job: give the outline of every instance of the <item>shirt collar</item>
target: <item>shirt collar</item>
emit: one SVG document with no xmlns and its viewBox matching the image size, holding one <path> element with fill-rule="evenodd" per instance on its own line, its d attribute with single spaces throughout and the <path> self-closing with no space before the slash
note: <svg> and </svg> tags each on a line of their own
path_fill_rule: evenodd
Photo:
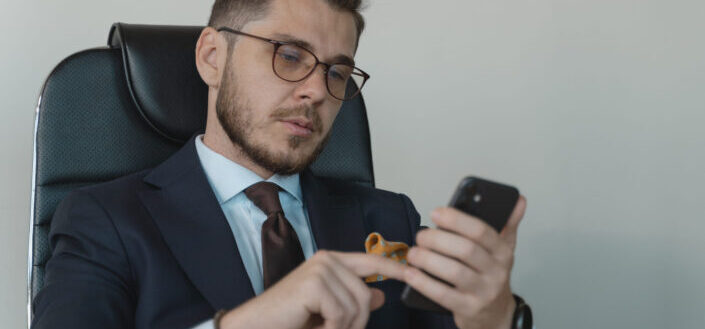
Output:
<svg viewBox="0 0 705 329">
<path fill-rule="evenodd" d="M 206 175 L 219 203 L 223 204 L 251 185 L 264 180 L 259 175 L 214 151 L 205 145 L 202 141 L 203 134 L 199 134 L 195 139 L 197 153 Z M 300 202 L 302 202 L 302 195 L 299 174 L 287 175 L 282 175 L 276 174 L 265 180 L 279 185 L 285 191 L 296 198 Z"/>
</svg>

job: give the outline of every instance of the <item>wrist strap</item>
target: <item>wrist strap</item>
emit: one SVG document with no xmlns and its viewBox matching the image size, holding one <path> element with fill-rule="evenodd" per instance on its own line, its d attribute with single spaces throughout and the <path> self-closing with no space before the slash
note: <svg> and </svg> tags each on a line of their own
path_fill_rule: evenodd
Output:
<svg viewBox="0 0 705 329">
<path fill-rule="evenodd" d="M 531 326 L 532 324 L 531 314 L 530 311 L 527 312 L 528 305 L 525 302 L 519 295 L 513 294 L 514 299 L 516 304 L 512 319 L 512 324 L 511 329 L 524 329 L 528 327 L 525 325 Z"/>
</svg>

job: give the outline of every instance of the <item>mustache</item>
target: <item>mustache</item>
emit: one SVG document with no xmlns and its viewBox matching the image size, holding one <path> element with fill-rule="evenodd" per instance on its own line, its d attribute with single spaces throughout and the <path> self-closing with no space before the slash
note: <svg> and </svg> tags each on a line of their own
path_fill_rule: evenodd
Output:
<svg viewBox="0 0 705 329">
<path fill-rule="evenodd" d="M 322 126 L 322 121 L 317 111 L 312 107 L 306 104 L 303 104 L 298 106 L 287 108 L 278 108 L 274 110 L 270 116 L 272 118 L 275 120 L 281 120 L 294 117 L 304 117 L 307 119 L 311 120 L 313 127 L 313 131 L 321 131 L 323 127 Z"/>
</svg>

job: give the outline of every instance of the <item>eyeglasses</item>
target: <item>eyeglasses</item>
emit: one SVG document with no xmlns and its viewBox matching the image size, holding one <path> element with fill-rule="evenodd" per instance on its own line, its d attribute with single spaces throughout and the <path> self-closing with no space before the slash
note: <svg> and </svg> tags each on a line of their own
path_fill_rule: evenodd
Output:
<svg viewBox="0 0 705 329">
<path fill-rule="evenodd" d="M 286 81 L 293 82 L 298 82 L 307 78 L 316 68 L 320 64 L 324 66 L 325 79 L 327 89 L 330 95 L 339 100 L 345 101 L 353 98 L 359 94 L 361 89 L 370 77 L 367 73 L 356 67 L 345 63 L 335 63 L 331 64 L 322 62 L 309 50 L 300 46 L 287 42 L 279 41 L 257 36 L 225 27 L 218 27 L 217 31 L 223 31 L 245 36 L 268 42 L 274 46 L 272 61 L 272 67 L 275 74 L 280 78 Z M 350 88 L 347 84 L 351 84 Z"/>
</svg>

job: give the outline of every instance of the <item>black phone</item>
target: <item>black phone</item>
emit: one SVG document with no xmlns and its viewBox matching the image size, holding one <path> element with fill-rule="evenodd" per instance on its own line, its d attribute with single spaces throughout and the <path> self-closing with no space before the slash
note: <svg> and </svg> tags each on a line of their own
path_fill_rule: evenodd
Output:
<svg viewBox="0 0 705 329">
<path fill-rule="evenodd" d="M 460 183 L 452 197 L 449 206 L 455 208 L 480 219 L 486 222 L 498 232 L 505 226 L 519 198 L 519 192 L 515 187 L 479 178 L 475 177 L 466 177 Z M 441 313 L 449 314 L 452 313 L 440 305 L 429 299 L 407 284 L 402 292 L 401 299 L 403 303 L 409 307 Z M 432 275 L 425 273 L 449 286 L 450 284 Z"/>
</svg>

